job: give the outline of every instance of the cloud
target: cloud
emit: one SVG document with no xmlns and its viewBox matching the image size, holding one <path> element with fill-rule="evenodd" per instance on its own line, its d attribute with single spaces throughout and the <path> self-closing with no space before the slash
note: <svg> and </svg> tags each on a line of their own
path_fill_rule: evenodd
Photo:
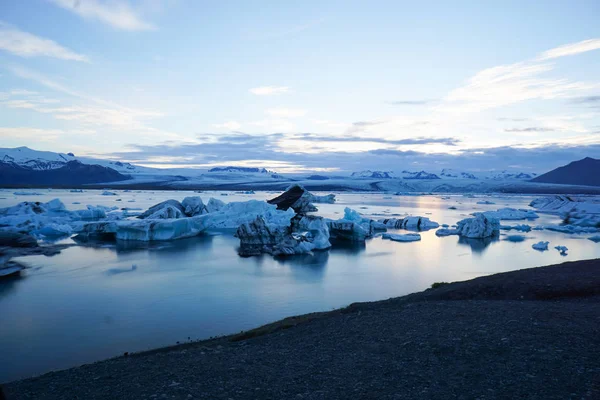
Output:
<svg viewBox="0 0 600 400">
<path fill-rule="evenodd" d="M 27 127 L 0 127 L 0 136 L 4 139 L 13 139 L 21 141 L 26 140 L 31 140 L 45 142 L 53 142 L 66 134 L 71 133 L 60 129 L 43 129 Z"/>
<path fill-rule="evenodd" d="M 20 57 L 33 57 L 42 56 L 66 60 L 82 62 L 90 62 L 87 56 L 79 54 L 58 44 L 52 40 L 39 37 L 27 32 L 22 31 L 16 28 L 0 22 L 0 49 L 4 50 Z"/>
<path fill-rule="evenodd" d="M 395 105 L 425 105 L 430 104 L 436 100 L 428 99 L 430 100 L 406 100 L 392 101 L 388 102 L 388 104 Z"/>
<path fill-rule="evenodd" d="M 538 57 L 541 60 L 545 60 L 557 58 L 567 56 L 574 55 L 598 49 L 600 49 L 600 38 L 586 40 L 579 42 L 560 46 L 544 52 Z"/>
<path fill-rule="evenodd" d="M 581 104 L 589 104 L 587 103 L 595 104 L 600 103 L 600 96 L 596 95 L 597 96 L 587 96 L 579 97 L 572 99 L 573 104 L 574 103 Z"/>
<path fill-rule="evenodd" d="M 110 26 L 117 29 L 129 31 L 138 31 L 151 30 L 155 29 L 154 25 L 142 20 L 141 16 L 134 10 L 126 0 L 114 0 L 110 1 L 96 0 L 48 0 L 56 5 L 76 14 L 85 19 L 97 20 Z"/>
<path fill-rule="evenodd" d="M 398 166 L 398 159 L 402 161 L 402 169 L 422 169 L 435 172 L 445 168 L 452 168 L 468 171 L 481 171 L 511 169 L 534 172 L 544 172 L 587 156 L 600 158 L 600 143 L 570 145 L 551 143 L 535 146 L 476 148 L 457 151 L 453 153 L 426 153 L 413 150 L 381 149 L 359 152 L 348 152 L 335 150 L 328 150 L 315 153 L 307 153 L 294 149 L 283 149 L 279 144 L 289 136 L 280 133 L 253 135 L 242 133 L 227 135 L 220 135 L 208 134 L 198 137 L 199 143 L 175 143 L 152 145 L 133 144 L 127 147 L 131 150 L 111 154 L 110 156 L 128 161 L 143 163 L 150 159 L 157 160 L 155 164 L 160 166 L 161 160 L 169 160 L 168 165 L 188 165 L 207 166 L 246 163 L 252 161 L 253 165 L 258 165 L 284 172 L 315 170 L 336 170 L 348 172 L 365 169 L 393 169 L 394 165 Z M 307 137 L 315 134 L 302 134 Z"/>
<path fill-rule="evenodd" d="M 591 89 L 598 86 L 597 84 L 588 84 L 581 82 L 571 82 L 565 79 L 557 79 L 541 77 L 542 74 L 552 70 L 553 66 L 549 64 L 519 62 L 514 64 L 498 66 L 481 71 L 471 78 L 466 85 L 451 91 L 444 99 L 444 103 L 438 109 L 439 111 L 458 112 L 476 112 L 509 105 L 535 99 L 542 99 L 546 100 L 559 98 L 574 97 L 578 92 Z"/>
<path fill-rule="evenodd" d="M 345 134 L 349 134 L 348 135 L 366 131 L 367 130 L 371 127 L 377 125 L 383 124 L 385 122 L 383 121 L 359 121 L 352 123 L 352 126 L 345 131 Z"/>
<path fill-rule="evenodd" d="M 520 132 L 547 132 L 554 131 L 556 130 L 552 128 L 542 127 L 529 127 L 525 128 L 518 128 L 504 129 L 505 132 L 509 132 L 513 133 Z"/>
<path fill-rule="evenodd" d="M 286 93 L 288 92 L 290 88 L 285 86 L 261 86 L 263 87 L 258 87 L 249 89 L 249 91 L 253 94 L 261 96 L 271 95 L 275 95 L 279 94 Z"/>
<path fill-rule="evenodd" d="M 282 118 L 294 118 L 303 116 L 306 114 L 306 110 L 300 109 L 278 108 L 273 108 L 266 110 L 266 114 L 267 114 L 273 117 Z"/>
<path fill-rule="evenodd" d="M 419 137 L 393 140 L 395 139 L 375 138 L 371 137 L 349 136 L 338 137 L 326 136 L 320 136 L 312 134 L 308 134 L 304 133 L 293 137 L 293 139 L 316 142 L 368 142 L 395 145 L 416 145 L 437 144 L 441 144 L 449 146 L 455 146 L 462 141 L 458 140 L 460 139 L 447 137 L 443 138 Z"/>
<path fill-rule="evenodd" d="M 239 123 L 235 121 L 230 121 L 220 124 L 216 124 L 212 125 L 216 128 L 221 129 L 227 129 L 233 131 L 240 129 L 242 125 Z"/>
</svg>

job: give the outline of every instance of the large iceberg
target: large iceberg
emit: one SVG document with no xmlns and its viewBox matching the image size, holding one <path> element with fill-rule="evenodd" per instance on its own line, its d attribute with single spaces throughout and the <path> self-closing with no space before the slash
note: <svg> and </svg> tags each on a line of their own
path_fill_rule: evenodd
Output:
<svg viewBox="0 0 600 400">
<path fill-rule="evenodd" d="M 271 205 L 263 201 L 252 200 L 245 202 L 232 202 L 221 206 L 221 203 L 213 202 L 213 206 L 220 207 L 220 210 L 196 216 L 165 219 L 159 217 L 155 219 L 152 217 L 171 208 L 178 208 L 174 203 L 164 202 L 152 207 L 145 215 L 144 219 L 136 220 L 123 220 L 111 222 L 104 221 L 93 223 L 84 224 L 79 231 L 80 235 L 91 236 L 113 237 L 118 240 L 129 241 L 160 241 L 180 239 L 198 235 L 212 229 L 236 229 L 242 224 L 254 221 L 257 217 L 261 217 L 268 223 L 278 225 L 289 225 L 291 218 L 296 214 L 291 210 L 285 211 L 277 210 L 275 205 Z"/>
<path fill-rule="evenodd" d="M 460 236 L 468 238 L 484 238 L 496 236 L 499 234 L 499 229 L 500 225 L 498 219 L 487 216 L 486 213 L 477 213 L 474 218 L 463 219 L 457 223 L 457 231 Z"/>
<path fill-rule="evenodd" d="M 240 245 L 239 254 L 243 256 L 251 256 L 266 253 L 278 256 L 286 255 L 307 254 L 315 250 L 324 250 L 330 248 L 329 237 L 329 230 L 322 217 L 297 215 L 291 221 L 287 221 L 287 224 L 282 221 L 276 222 L 267 222 L 264 218 L 259 216 L 255 220 L 243 224 L 238 227 L 235 236 L 240 239 Z"/>
</svg>

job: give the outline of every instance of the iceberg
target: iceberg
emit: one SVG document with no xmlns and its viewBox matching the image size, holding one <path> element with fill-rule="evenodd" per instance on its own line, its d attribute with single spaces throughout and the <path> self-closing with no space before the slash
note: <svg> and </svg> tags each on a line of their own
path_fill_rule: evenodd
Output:
<svg viewBox="0 0 600 400">
<path fill-rule="evenodd" d="M 419 230 L 424 231 L 440 227 L 438 223 L 433 221 L 426 217 L 414 216 L 410 216 L 400 219 L 393 218 L 385 219 L 380 219 L 378 222 L 382 223 L 386 228 L 395 229 L 408 229 Z"/>
<path fill-rule="evenodd" d="M 101 194 L 101 195 L 106 196 L 116 196 L 117 194 L 117 193 L 109 191 L 103 191 Z"/>
<path fill-rule="evenodd" d="M 183 207 L 185 215 L 191 217 L 208 213 L 208 211 L 202 200 L 199 196 L 193 196 L 191 197 L 187 197 L 181 202 L 181 206 Z"/>
<path fill-rule="evenodd" d="M 566 256 L 567 254 L 568 248 L 565 246 L 555 246 L 554 248 L 559 251 L 560 255 L 562 256 Z"/>
<path fill-rule="evenodd" d="M 599 243 L 600 241 L 600 235 L 596 235 L 596 236 L 589 237 L 588 240 L 590 240 L 596 243 Z"/>
<path fill-rule="evenodd" d="M 499 235 L 499 227 L 500 225 L 498 219 L 489 217 L 484 213 L 477 213 L 474 218 L 463 219 L 457 223 L 457 230 L 460 236 L 468 238 L 485 238 Z"/>
<path fill-rule="evenodd" d="M 401 234 L 396 234 L 384 233 L 382 236 L 383 239 L 389 239 L 393 241 L 402 242 L 409 242 L 420 241 L 421 239 L 421 235 L 417 233 Z"/>
<path fill-rule="evenodd" d="M 512 220 L 535 219 L 540 217 L 534 212 L 530 210 L 509 208 L 503 208 L 495 211 L 487 211 L 483 213 L 489 218 L 492 218 L 500 220 Z"/>
<path fill-rule="evenodd" d="M 316 211 L 318 210 L 312 203 L 335 203 L 335 195 L 332 194 L 324 196 L 318 196 L 311 193 L 302 186 L 297 184 L 294 184 L 287 189 L 283 194 L 267 201 L 268 203 L 277 205 L 278 209 L 286 210 L 290 208 L 294 209 L 298 213 L 304 213 Z"/>
<path fill-rule="evenodd" d="M 443 237 L 453 235 L 459 235 L 459 230 L 457 229 L 443 228 L 439 228 L 441 229 L 436 230 L 435 234 L 439 237 Z"/>
<path fill-rule="evenodd" d="M 530 226 L 526 224 L 522 224 L 520 225 L 509 226 L 507 225 L 500 225 L 500 229 L 503 230 L 509 230 L 507 231 L 514 230 L 524 232 L 529 232 L 532 230 L 531 226 Z"/>
<path fill-rule="evenodd" d="M 549 241 L 541 241 L 532 245 L 532 248 L 539 251 L 544 251 L 548 250 Z"/>
<path fill-rule="evenodd" d="M 378 231 L 386 231 L 386 227 L 380 222 L 365 218 L 356 211 L 346 207 L 344 211 L 344 218 L 337 220 L 326 220 L 332 238 L 337 239 L 362 242 L 371 237 Z"/>
<path fill-rule="evenodd" d="M 506 236 L 505 240 L 508 241 L 516 243 L 525 241 L 526 239 L 526 237 L 522 235 L 509 235 L 507 236 Z"/>
<path fill-rule="evenodd" d="M 488 200 L 483 200 L 485 201 L 479 201 L 475 204 L 484 205 L 492 205 L 496 203 Z"/>
<path fill-rule="evenodd" d="M 143 219 L 133 220 L 102 221 L 84 224 L 77 230 L 80 235 L 100 237 L 107 239 L 111 238 L 123 241 L 160 241 L 173 240 L 195 236 L 203 233 L 210 229 L 236 229 L 241 225 L 255 220 L 260 216 L 269 224 L 289 226 L 291 218 L 296 214 L 291 210 L 285 211 L 277 210 L 276 206 L 268 204 L 264 201 L 252 200 L 245 202 L 234 202 L 226 204 L 218 211 L 191 217 L 171 218 L 151 218 L 158 213 L 171 212 L 166 210 L 177 209 L 176 205 L 174 200 L 160 203 L 150 208 Z"/>
<path fill-rule="evenodd" d="M 185 211 L 183 205 L 179 201 L 175 200 L 166 200 L 151 207 L 145 212 L 138 216 L 139 219 L 162 219 L 181 218 L 185 217 Z"/>
<path fill-rule="evenodd" d="M 297 215 L 292 220 L 285 221 L 269 222 L 259 215 L 255 220 L 241 224 L 234 235 L 240 239 L 239 255 L 244 256 L 252 256 L 267 253 L 276 256 L 284 256 L 302 254 L 309 254 L 314 250 L 325 250 L 332 246 L 329 242 L 329 231 L 327 225 L 322 217 Z"/>
</svg>

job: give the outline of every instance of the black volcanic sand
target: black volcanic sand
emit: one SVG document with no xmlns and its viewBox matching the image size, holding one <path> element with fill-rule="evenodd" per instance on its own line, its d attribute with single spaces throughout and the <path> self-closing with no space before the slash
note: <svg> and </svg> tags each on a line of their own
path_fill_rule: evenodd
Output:
<svg viewBox="0 0 600 400">
<path fill-rule="evenodd" d="M 5 385 L 4 389 L 7 399 L 373 399 L 600 399 L 600 263 L 598 259 L 505 273 L 442 286 L 412 295 L 378 302 L 353 304 L 345 309 L 290 318 L 241 334 L 116 358 Z"/>
</svg>

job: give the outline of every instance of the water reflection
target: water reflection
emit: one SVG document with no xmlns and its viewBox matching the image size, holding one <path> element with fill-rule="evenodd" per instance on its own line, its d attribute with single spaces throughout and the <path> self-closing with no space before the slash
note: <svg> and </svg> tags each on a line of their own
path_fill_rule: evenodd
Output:
<svg viewBox="0 0 600 400">
<path fill-rule="evenodd" d="M 472 238 L 466 238 L 459 235 L 458 244 L 468 246 L 470 247 L 473 253 L 481 255 L 485 251 L 487 247 L 494 243 L 499 241 L 499 237 L 497 236 L 490 237 L 478 239 Z"/>
</svg>

